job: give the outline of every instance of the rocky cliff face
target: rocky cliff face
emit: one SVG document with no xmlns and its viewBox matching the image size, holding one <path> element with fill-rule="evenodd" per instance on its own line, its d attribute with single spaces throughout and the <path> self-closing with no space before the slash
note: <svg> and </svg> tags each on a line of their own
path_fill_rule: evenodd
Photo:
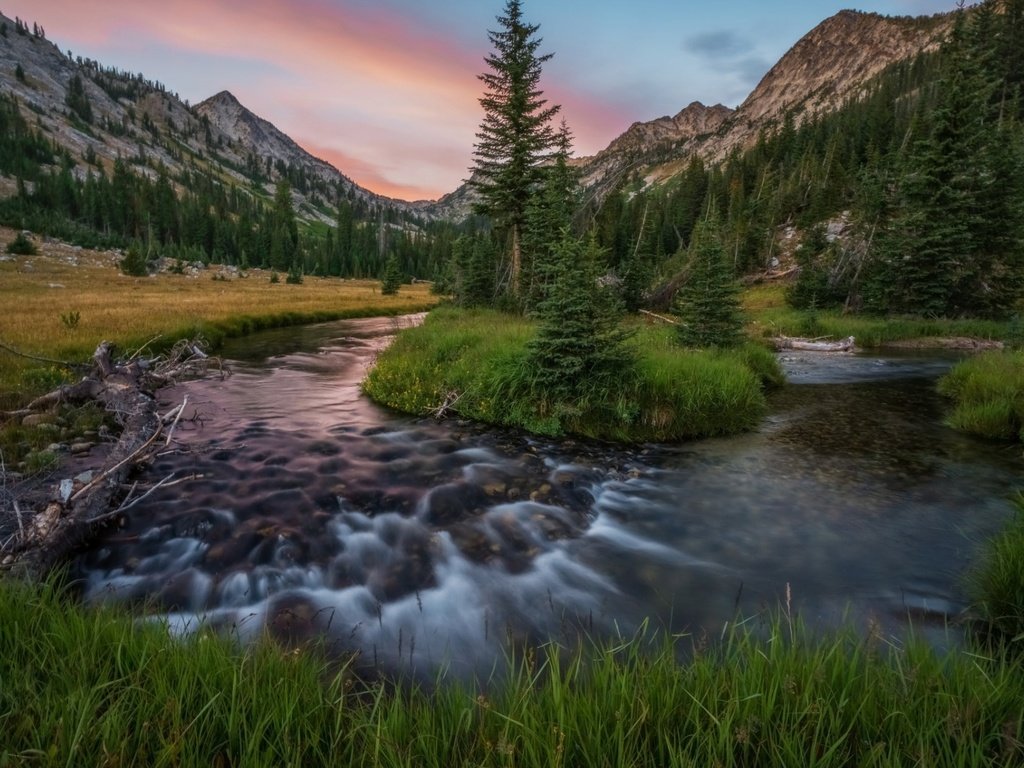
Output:
<svg viewBox="0 0 1024 768">
<path fill-rule="evenodd" d="M 172 177 L 189 166 L 201 168 L 222 181 L 250 191 L 259 186 L 269 198 L 280 175 L 279 167 L 300 169 L 310 182 L 306 190 L 292 190 L 298 216 L 307 220 L 333 221 L 332 213 L 340 195 L 365 202 L 373 208 L 388 208 L 410 217 L 430 216 L 424 205 L 392 200 L 362 188 L 330 164 L 309 154 L 273 125 L 250 111 L 225 91 L 191 108 L 173 93 L 139 75 L 108 70 L 96 62 L 71 58 L 41 36 L 16 31 L 16 23 L 0 14 L 0 24 L 6 25 L 7 35 L 0 35 L 0 93 L 15 96 L 26 117 L 68 150 L 77 163 L 75 172 L 81 176 L 102 165 L 109 173 L 118 156 L 132 161 L 133 170 L 153 177 L 161 165 Z M 76 75 L 81 80 L 93 117 L 88 126 L 75 117 L 66 102 L 69 86 Z M 12 183 L 0 185 L 12 191 Z"/>
<path fill-rule="evenodd" d="M 582 182 L 587 189 L 600 193 L 614 188 L 624 175 L 637 168 L 658 163 L 674 157 L 691 155 L 705 141 L 717 132 L 734 112 L 721 104 L 709 107 L 694 101 L 673 117 L 665 116 L 652 121 L 635 123 L 607 147 L 595 156 L 578 160 L 576 165 L 581 171 Z"/>
</svg>

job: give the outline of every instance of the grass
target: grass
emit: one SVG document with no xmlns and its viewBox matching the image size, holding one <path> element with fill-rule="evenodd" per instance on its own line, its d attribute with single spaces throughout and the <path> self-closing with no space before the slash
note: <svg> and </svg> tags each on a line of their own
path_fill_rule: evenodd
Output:
<svg viewBox="0 0 1024 768">
<path fill-rule="evenodd" d="M 1024 440 L 1024 350 L 1009 350 L 984 353 L 960 363 L 939 381 L 939 391 L 953 400 L 954 405 L 948 420 L 954 428 L 992 438 Z"/>
<path fill-rule="evenodd" d="M 638 325 L 631 342 L 638 360 L 632 369 L 615 382 L 612 390 L 595 385 L 574 402 L 551 405 L 532 387 L 525 361 L 527 344 L 535 330 L 531 321 L 490 310 L 460 310 L 447 307 L 434 310 L 422 326 L 404 331 L 380 357 L 363 386 L 368 394 L 382 404 L 413 414 L 427 414 L 446 404 L 463 416 L 488 423 L 522 428 L 536 433 L 552 435 L 571 434 L 626 441 L 669 440 L 737 432 L 754 427 L 766 410 L 762 384 L 781 382 L 781 374 L 771 352 L 754 344 L 729 352 L 684 351 L 671 339 L 671 328 Z"/>
<path fill-rule="evenodd" d="M 970 582 L 977 610 L 984 622 L 1000 636 L 1014 644 L 1018 652 L 1024 652 L 1024 494 L 1017 498 L 1018 511 L 1005 530 L 991 541 L 981 561 L 972 572 Z"/>
<path fill-rule="evenodd" d="M 964 337 L 995 340 L 1004 338 L 1008 331 L 1008 323 L 991 320 L 895 317 L 845 314 L 838 310 L 807 311 L 790 308 L 785 301 L 785 286 L 781 284 L 760 284 L 746 289 L 743 296 L 744 310 L 751 319 L 748 329 L 753 336 L 770 337 L 780 335 L 800 337 L 828 337 L 839 339 L 854 335 L 860 347 L 873 348 L 896 342 L 934 338 Z"/>
<path fill-rule="evenodd" d="M 0 765 L 426 766 L 778 766 L 1019 765 L 1022 759 L 1024 676 L 995 651 L 939 655 L 914 639 L 903 646 L 846 633 L 816 639 L 785 615 L 763 626 L 731 628 L 712 646 L 652 634 L 570 650 L 549 646 L 523 652 L 505 679 L 478 682 L 473 688 L 442 682 L 433 690 L 358 681 L 313 649 L 284 650 L 265 640 L 243 647 L 207 632 L 176 641 L 159 624 L 136 622 L 113 609 L 89 610 L 67 604 L 53 587 L 5 584 L 0 595 Z"/>
</svg>

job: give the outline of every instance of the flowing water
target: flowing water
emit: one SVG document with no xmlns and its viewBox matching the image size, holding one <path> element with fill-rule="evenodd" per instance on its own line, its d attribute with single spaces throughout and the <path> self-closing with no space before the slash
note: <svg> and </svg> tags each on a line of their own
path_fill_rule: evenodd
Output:
<svg viewBox="0 0 1024 768">
<path fill-rule="evenodd" d="M 175 432 L 174 449 L 153 466 L 145 480 L 202 476 L 155 492 L 131 510 L 127 525 L 106 537 L 76 563 L 87 601 L 126 600 L 165 617 L 182 633 L 205 622 L 248 638 L 267 630 L 288 643 L 321 638 L 336 652 L 358 651 L 365 667 L 408 672 L 431 680 L 441 668 L 457 675 L 484 674 L 502 659 L 509 643 L 535 643 L 587 634 L 630 633 L 641 625 L 715 636 L 727 622 L 786 604 L 813 626 L 851 625 L 900 636 L 909 622 L 940 639 L 965 606 L 963 575 L 982 544 L 1008 519 L 1011 493 L 1022 486 L 1020 449 L 974 439 L 943 427 L 934 381 L 952 362 L 937 356 L 792 355 L 783 360 L 791 383 L 772 396 L 770 414 L 754 434 L 668 446 L 616 447 L 580 441 L 552 441 L 451 420 L 440 423 L 393 414 L 367 401 L 358 388 L 365 371 L 405 318 L 354 320 L 261 333 L 228 346 L 232 376 L 189 383 L 163 393 L 166 408 L 187 393 L 190 406 Z"/>
</svg>

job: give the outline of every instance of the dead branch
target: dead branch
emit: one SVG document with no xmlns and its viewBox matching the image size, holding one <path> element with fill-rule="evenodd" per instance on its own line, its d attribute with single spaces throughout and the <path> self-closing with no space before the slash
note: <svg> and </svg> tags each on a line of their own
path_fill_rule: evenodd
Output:
<svg viewBox="0 0 1024 768">
<path fill-rule="evenodd" d="M 447 415 L 449 411 L 455 411 L 454 407 L 461 398 L 463 393 L 458 392 L 454 390 L 449 390 L 446 395 L 444 402 L 437 408 L 431 412 L 433 416 L 436 420 L 443 420 Z"/>
<path fill-rule="evenodd" d="M 89 363 L 77 363 L 38 356 L 24 353 L 7 344 L 0 342 L 0 349 L 16 356 L 35 361 L 53 364 L 72 369 L 89 369 Z"/>
<path fill-rule="evenodd" d="M 641 309 L 638 311 L 642 314 L 655 318 L 659 320 L 676 326 L 680 325 L 680 321 L 661 315 L 657 314 L 647 310 Z"/>
</svg>

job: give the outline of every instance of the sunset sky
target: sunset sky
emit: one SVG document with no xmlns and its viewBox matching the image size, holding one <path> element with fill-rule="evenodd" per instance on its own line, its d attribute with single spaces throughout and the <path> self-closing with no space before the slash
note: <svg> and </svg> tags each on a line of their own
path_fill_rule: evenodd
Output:
<svg viewBox="0 0 1024 768">
<path fill-rule="evenodd" d="M 495 28 L 503 0 L 104 0 L 0 0 L 2 13 L 40 23 L 59 48 L 155 79 L 194 104 L 222 90 L 230 90 L 243 104 L 370 190 L 405 199 L 433 199 L 456 188 L 467 175 L 480 116 L 478 76 L 489 48 L 486 30 Z M 831 0 L 800 0 L 784 3 L 731 0 L 711 3 L 688 0 L 560 0 L 556 3 L 524 0 L 524 18 L 541 26 L 542 51 L 556 54 L 546 66 L 543 87 L 550 100 L 563 105 L 563 114 L 575 134 L 577 154 L 592 154 L 605 146 L 633 122 L 674 114 L 694 100 L 737 107 L 771 65 L 792 45 L 819 22 L 846 6 Z M 953 9 L 953 0 L 860 0 L 858 9 L 894 15 L 927 14 Z"/>
</svg>

